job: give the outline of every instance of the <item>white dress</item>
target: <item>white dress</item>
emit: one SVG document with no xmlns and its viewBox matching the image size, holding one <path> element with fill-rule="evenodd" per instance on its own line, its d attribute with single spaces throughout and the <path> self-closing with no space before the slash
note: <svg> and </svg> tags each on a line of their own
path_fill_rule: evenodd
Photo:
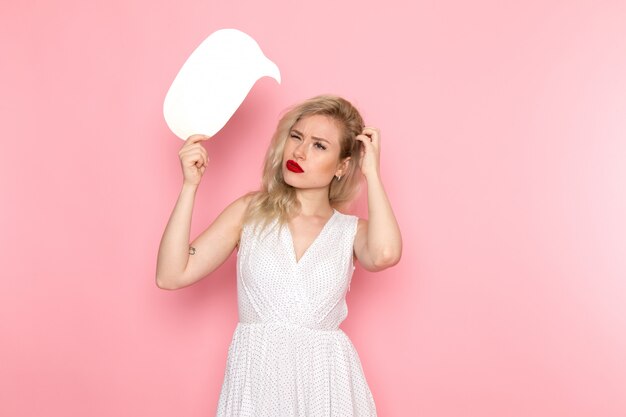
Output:
<svg viewBox="0 0 626 417">
<path fill-rule="evenodd" d="M 321 417 L 376 416 L 375 403 L 364 374 L 359 357 L 349 337 L 338 327 L 349 313 L 345 298 L 354 270 L 352 253 L 358 218 L 335 211 L 311 245 L 297 263 L 291 234 L 287 225 L 279 228 L 276 220 L 261 233 L 253 234 L 253 226 L 247 225 L 243 228 L 237 256 L 237 286 L 239 322 L 236 327 L 228 350 L 227 363 L 217 409 L 217 416 L 260 417 Z"/>
</svg>

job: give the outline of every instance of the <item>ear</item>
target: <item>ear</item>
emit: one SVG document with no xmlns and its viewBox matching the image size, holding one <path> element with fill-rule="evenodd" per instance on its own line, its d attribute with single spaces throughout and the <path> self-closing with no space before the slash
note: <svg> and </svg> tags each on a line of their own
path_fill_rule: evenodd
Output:
<svg viewBox="0 0 626 417">
<path fill-rule="evenodd" d="M 344 160 L 340 162 L 335 173 L 335 176 L 343 176 L 347 172 L 351 162 L 351 157 L 349 156 L 344 159 Z"/>
</svg>

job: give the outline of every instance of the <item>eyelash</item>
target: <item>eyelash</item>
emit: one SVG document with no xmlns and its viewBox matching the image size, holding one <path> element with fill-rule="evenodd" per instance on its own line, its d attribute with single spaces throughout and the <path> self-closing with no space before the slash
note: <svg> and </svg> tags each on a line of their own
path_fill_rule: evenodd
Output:
<svg viewBox="0 0 626 417">
<path fill-rule="evenodd" d="M 314 143 L 314 146 L 318 147 L 318 149 L 324 150 L 328 149 L 320 142 L 318 141 Z M 292 134 L 290 136 L 295 139 L 299 140 L 301 139 L 298 135 Z"/>
</svg>

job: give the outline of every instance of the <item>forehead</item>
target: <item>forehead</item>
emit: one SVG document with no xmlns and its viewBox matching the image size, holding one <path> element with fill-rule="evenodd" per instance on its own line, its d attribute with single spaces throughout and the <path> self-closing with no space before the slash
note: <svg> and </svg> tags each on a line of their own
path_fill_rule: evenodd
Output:
<svg viewBox="0 0 626 417">
<path fill-rule="evenodd" d="M 325 139 L 329 141 L 339 143 L 341 136 L 341 131 L 339 123 L 332 117 L 324 115 L 311 115 L 309 116 L 305 116 L 293 125 L 292 130 L 297 130 L 307 136 L 312 136 Z"/>
</svg>

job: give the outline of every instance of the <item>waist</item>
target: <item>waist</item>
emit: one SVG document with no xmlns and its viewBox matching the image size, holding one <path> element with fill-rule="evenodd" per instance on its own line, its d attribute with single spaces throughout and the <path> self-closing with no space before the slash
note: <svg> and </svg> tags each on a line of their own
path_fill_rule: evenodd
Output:
<svg viewBox="0 0 626 417">
<path fill-rule="evenodd" d="M 283 321 L 264 321 L 262 322 L 238 322 L 237 327 L 248 327 L 253 328 L 257 327 L 268 328 L 280 328 L 300 330 L 307 332 L 322 333 L 343 333 L 343 331 L 339 328 L 330 329 L 310 327 L 305 325 L 291 322 Z"/>
</svg>

